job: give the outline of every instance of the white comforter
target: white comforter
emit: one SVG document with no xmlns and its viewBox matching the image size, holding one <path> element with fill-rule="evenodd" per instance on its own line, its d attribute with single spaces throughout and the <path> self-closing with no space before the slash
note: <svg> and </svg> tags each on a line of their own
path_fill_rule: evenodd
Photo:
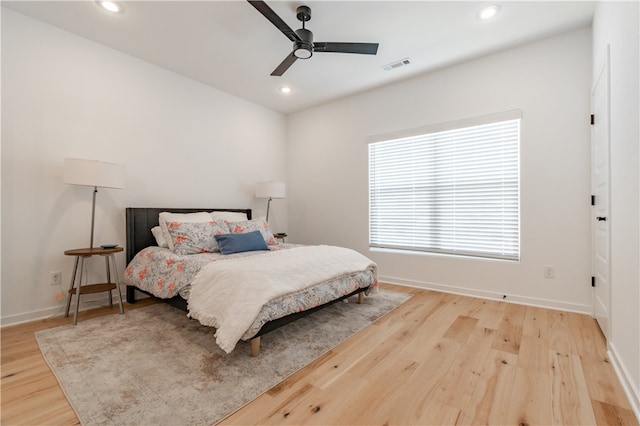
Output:
<svg viewBox="0 0 640 426">
<path fill-rule="evenodd" d="M 204 325 L 217 328 L 216 342 L 225 352 L 230 353 L 245 332 L 255 320 L 263 305 L 277 297 L 289 294 L 312 286 L 341 275 L 377 267 L 370 259 L 351 249 L 332 246 L 305 246 L 279 251 L 275 251 L 248 258 L 229 259 L 222 262 L 213 262 L 202 269 L 192 283 L 188 304 L 189 316 L 197 320 Z"/>
</svg>

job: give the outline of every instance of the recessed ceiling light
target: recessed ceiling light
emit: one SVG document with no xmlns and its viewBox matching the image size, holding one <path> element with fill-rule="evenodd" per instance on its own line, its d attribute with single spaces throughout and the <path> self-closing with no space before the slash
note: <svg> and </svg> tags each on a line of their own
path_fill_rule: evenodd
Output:
<svg viewBox="0 0 640 426">
<path fill-rule="evenodd" d="M 288 94 L 291 93 L 291 88 L 287 86 L 284 86 L 280 87 L 279 91 L 284 94 Z"/>
<path fill-rule="evenodd" d="M 478 13 L 478 15 L 479 19 L 483 20 L 487 20 L 492 18 L 496 16 L 500 11 L 501 7 L 500 6 L 496 4 L 491 4 L 493 5 L 488 5 L 482 8 Z"/>
<path fill-rule="evenodd" d="M 123 10 L 123 8 L 118 2 L 109 0 L 96 0 L 96 3 L 103 9 L 113 13 L 121 13 Z"/>
</svg>

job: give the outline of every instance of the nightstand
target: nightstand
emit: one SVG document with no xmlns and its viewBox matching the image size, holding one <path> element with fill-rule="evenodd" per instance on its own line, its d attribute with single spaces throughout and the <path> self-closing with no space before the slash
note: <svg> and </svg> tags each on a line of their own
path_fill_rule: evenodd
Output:
<svg viewBox="0 0 640 426">
<path fill-rule="evenodd" d="M 119 278 L 114 254 L 124 251 L 122 247 L 117 247 L 113 248 L 87 248 L 67 250 L 63 254 L 75 257 L 75 261 L 68 293 L 65 314 L 68 318 L 72 297 L 75 293 L 76 298 L 73 325 L 77 325 L 77 320 L 80 297 L 81 294 L 90 294 L 109 291 L 109 306 L 113 307 L 112 295 L 111 291 L 117 288 L 120 310 L 120 314 L 124 314 L 124 309 L 120 287 Z M 106 264 L 107 282 L 81 285 L 85 259 L 89 258 L 98 255 L 104 257 Z M 111 282 L 111 268 L 113 268 L 113 273 L 115 282 Z M 76 286 L 76 277 L 78 278 Z"/>
<path fill-rule="evenodd" d="M 282 243 L 285 243 L 285 239 L 287 236 L 287 234 L 285 233 L 275 233 L 273 235 L 275 239 L 278 239 L 282 241 Z"/>
</svg>

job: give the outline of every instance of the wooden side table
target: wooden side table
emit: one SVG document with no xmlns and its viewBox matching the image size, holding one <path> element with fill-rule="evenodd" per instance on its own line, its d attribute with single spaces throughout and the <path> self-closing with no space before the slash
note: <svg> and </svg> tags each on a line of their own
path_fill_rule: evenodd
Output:
<svg viewBox="0 0 640 426">
<path fill-rule="evenodd" d="M 75 257 L 75 261 L 68 293 L 65 313 L 65 317 L 69 316 L 70 305 L 72 297 L 75 293 L 76 298 L 73 325 L 77 324 L 80 296 L 82 294 L 89 294 L 107 291 L 109 292 L 109 306 L 113 307 L 112 295 L 111 291 L 117 288 L 120 310 L 120 314 L 124 314 L 124 310 L 116 262 L 114 254 L 124 251 L 122 247 L 117 247 L 113 248 L 87 248 L 67 250 L 63 254 Z M 104 256 L 106 264 L 107 282 L 101 283 L 89 284 L 82 286 L 82 277 L 85 259 L 97 255 Z M 110 266 L 112 266 L 114 271 L 115 283 L 111 282 L 111 270 Z M 78 278 L 76 287 L 76 276 Z"/>
<path fill-rule="evenodd" d="M 285 243 L 285 239 L 288 235 L 285 233 L 276 233 L 272 235 L 275 237 L 273 238 L 281 240 L 282 243 Z"/>
</svg>

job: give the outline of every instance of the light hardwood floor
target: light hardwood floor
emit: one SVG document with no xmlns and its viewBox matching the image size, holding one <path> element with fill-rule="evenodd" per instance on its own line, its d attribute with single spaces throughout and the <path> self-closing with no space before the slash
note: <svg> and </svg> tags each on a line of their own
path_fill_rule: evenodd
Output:
<svg viewBox="0 0 640 426">
<path fill-rule="evenodd" d="M 225 419 L 222 424 L 429 424 L 601 424 L 638 424 L 606 355 L 604 340 L 593 319 L 588 316 L 395 286 L 382 285 L 390 289 L 411 293 L 415 296 L 403 305 Z M 2 329 L 2 424 L 79 424 L 77 419 L 41 355 L 34 337 L 34 331 L 69 323 L 71 319 L 58 318 Z M 94 316 L 118 313 L 116 308 L 82 313 L 80 322 Z"/>
</svg>

